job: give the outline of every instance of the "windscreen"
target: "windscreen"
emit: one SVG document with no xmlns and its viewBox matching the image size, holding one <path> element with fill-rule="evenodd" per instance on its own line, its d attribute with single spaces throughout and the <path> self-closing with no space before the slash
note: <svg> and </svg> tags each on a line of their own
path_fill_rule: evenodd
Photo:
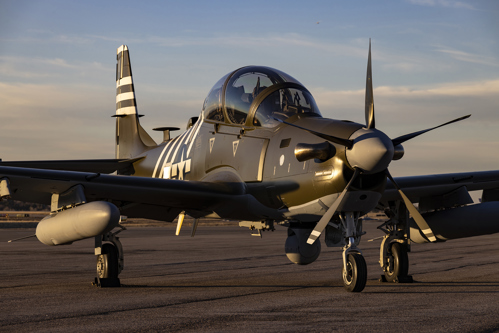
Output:
<svg viewBox="0 0 499 333">
<path fill-rule="evenodd" d="M 319 110 L 311 94 L 305 90 L 290 88 L 283 89 L 280 89 L 267 96 L 258 107 L 253 121 L 253 125 L 271 128 L 281 124 L 275 118 L 285 120 L 296 114 L 321 115 Z"/>
</svg>

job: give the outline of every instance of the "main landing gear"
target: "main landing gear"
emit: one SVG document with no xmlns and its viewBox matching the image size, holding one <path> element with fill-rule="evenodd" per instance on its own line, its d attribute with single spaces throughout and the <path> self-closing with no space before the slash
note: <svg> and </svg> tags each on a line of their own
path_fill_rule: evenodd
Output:
<svg viewBox="0 0 499 333">
<path fill-rule="evenodd" d="M 381 244 L 380 253 L 380 265 L 384 273 L 379 280 L 382 282 L 392 282 L 409 283 L 413 282 L 412 276 L 408 275 L 409 264 L 408 253 L 410 250 L 409 231 L 410 233 L 409 220 L 409 214 L 403 202 L 400 201 L 395 203 L 390 203 L 390 209 L 386 210 L 386 214 L 390 219 L 377 228 L 386 233 Z"/>
<path fill-rule="evenodd" d="M 397 243 L 392 243 L 387 253 L 387 257 L 386 258 L 387 264 L 386 268 L 384 272 L 384 279 L 388 282 L 399 282 L 399 278 L 403 277 L 407 277 L 408 273 L 408 269 L 409 263 L 408 259 L 407 248 L 405 244 Z"/>
<path fill-rule="evenodd" d="M 124 260 L 123 249 L 121 243 L 116 235 L 121 231 L 126 230 L 123 226 L 119 225 L 121 229 L 114 232 L 111 231 L 103 235 L 95 236 L 95 253 L 97 257 L 97 276 L 93 284 L 99 287 L 120 287 L 121 285 L 118 276 L 124 268 Z"/>
</svg>

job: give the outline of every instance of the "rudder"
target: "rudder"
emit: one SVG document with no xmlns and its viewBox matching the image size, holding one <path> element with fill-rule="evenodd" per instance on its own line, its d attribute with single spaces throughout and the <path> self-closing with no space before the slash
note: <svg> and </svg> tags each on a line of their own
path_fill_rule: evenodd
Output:
<svg viewBox="0 0 499 333">
<path fill-rule="evenodd" d="M 128 47 L 122 44 L 117 50 L 116 85 L 116 113 L 114 117 L 116 117 L 116 158 L 132 158 L 157 145 L 145 130 L 141 127 L 137 111 L 137 107 Z"/>
</svg>

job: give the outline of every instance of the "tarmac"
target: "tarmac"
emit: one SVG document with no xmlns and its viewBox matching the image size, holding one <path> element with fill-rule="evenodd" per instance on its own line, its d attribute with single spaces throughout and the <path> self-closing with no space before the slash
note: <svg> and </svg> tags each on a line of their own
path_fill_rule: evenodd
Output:
<svg viewBox="0 0 499 333">
<path fill-rule="evenodd" d="M 409 284 L 379 282 L 381 271 L 378 263 L 380 239 L 372 242 L 366 240 L 383 234 L 375 228 L 379 223 L 365 221 L 364 228 L 367 232 L 360 245 L 366 259 L 369 274 L 366 288 L 360 293 L 349 293 L 344 290 L 341 278 L 341 249 L 323 246 L 321 255 L 316 262 L 305 266 L 294 265 L 288 261 L 284 253 L 286 229 L 278 226 L 276 232 L 263 232 L 263 238 L 250 236 L 250 231 L 236 226 L 199 226 L 195 238 L 190 237 L 190 228 L 183 228 L 180 236 L 174 236 L 175 226 L 161 227 L 130 227 L 119 235 L 125 250 L 125 268 L 121 275 L 122 288 L 99 288 L 92 286 L 95 274 L 94 240 L 88 239 L 67 246 L 51 247 L 43 245 L 34 238 L 11 243 L 7 240 L 34 234 L 34 229 L 0 229 L 0 332 L 152 332 L 159 331 L 178 332 L 467 332 L 499 332 L 499 235 L 482 236 L 433 244 L 413 244 L 410 259 L 410 272 L 416 282 Z"/>
</svg>

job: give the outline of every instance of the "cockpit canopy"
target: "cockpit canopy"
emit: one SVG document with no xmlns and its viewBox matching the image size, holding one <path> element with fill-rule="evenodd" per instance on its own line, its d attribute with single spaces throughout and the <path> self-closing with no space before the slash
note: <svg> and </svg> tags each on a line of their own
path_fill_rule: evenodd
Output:
<svg viewBox="0 0 499 333">
<path fill-rule="evenodd" d="M 313 97 L 303 85 L 292 77 L 280 71 L 268 67 L 254 66 L 249 66 L 241 68 L 222 77 L 211 89 L 203 105 L 205 119 L 222 122 L 250 126 L 275 127 L 280 123 L 273 118 L 284 120 L 296 114 L 321 115 Z"/>
</svg>

